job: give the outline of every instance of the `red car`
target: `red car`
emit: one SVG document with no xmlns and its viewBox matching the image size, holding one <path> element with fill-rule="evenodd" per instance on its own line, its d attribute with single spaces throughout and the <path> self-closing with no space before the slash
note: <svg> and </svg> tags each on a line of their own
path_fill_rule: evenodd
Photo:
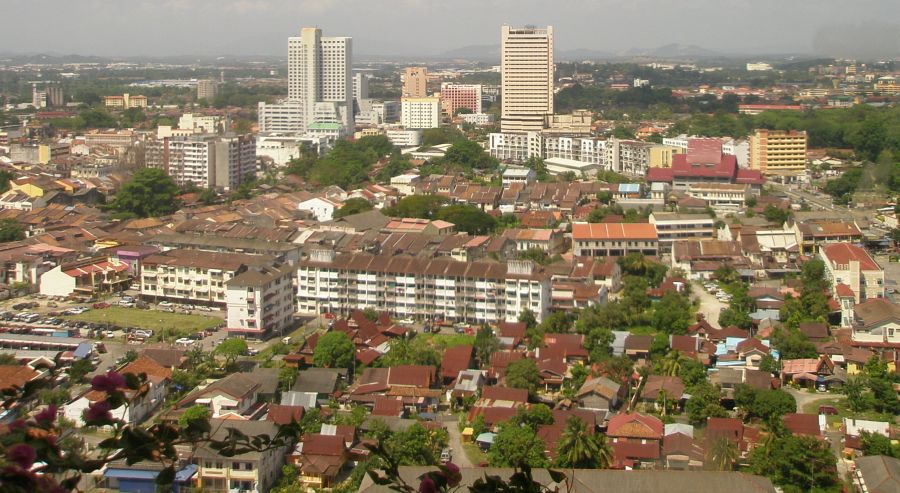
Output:
<svg viewBox="0 0 900 493">
<path fill-rule="evenodd" d="M 322 314 L 325 319 L 334 319 L 335 317 L 335 315 L 334 314 L 329 312 L 329 313 Z"/>
<path fill-rule="evenodd" d="M 95 309 L 102 309 L 109 308 L 111 304 L 104 302 L 97 302 L 99 303 L 95 303 L 91 306 Z"/>
</svg>

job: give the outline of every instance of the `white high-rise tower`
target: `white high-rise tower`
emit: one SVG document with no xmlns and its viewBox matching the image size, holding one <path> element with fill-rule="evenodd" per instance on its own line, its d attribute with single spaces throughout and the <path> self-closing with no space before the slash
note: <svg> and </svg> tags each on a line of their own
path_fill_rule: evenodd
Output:
<svg viewBox="0 0 900 493">
<path fill-rule="evenodd" d="M 324 37 L 319 28 L 301 28 L 300 36 L 288 38 L 288 99 L 279 104 L 271 105 L 260 103 L 259 108 L 261 131 L 303 132 L 327 130 L 329 126 L 340 125 L 343 136 L 352 132 L 353 122 L 352 39 L 348 37 Z"/>
<path fill-rule="evenodd" d="M 542 29 L 531 26 L 520 28 L 503 25 L 501 33 L 501 96 L 502 100 L 501 133 L 539 131 L 543 128 L 545 116 L 553 113 L 554 83 L 553 28 L 549 26 Z"/>
</svg>

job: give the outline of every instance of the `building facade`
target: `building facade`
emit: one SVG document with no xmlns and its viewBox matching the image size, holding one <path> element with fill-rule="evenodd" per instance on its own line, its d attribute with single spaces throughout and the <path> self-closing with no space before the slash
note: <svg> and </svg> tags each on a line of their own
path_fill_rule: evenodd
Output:
<svg viewBox="0 0 900 493">
<path fill-rule="evenodd" d="M 406 67 L 403 73 L 402 90 L 401 97 L 422 98 L 427 97 L 427 71 L 425 67 Z"/>
<path fill-rule="evenodd" d="M 551 301 L 550 276 L 528 261 L 494 262 L 464 262 L 446 258 L 420 258 L 359 253 L 355 254 L 337 254 L 329 250 L 315 250 L 307 260 L 300 261 L 298 272 L 298 312 L 308 314 L 328 312 L 347 313 L 353 310 L 370 308 L 388 312 L 395 316 L 422 319 L 438 319 L 479 323 L 495 323 L 503 321 L 517 321 L 521 311 L 528 307 L 540 321 L 547 315 Z"/>
<path fill-rule="evenodd" d="M 441 99 L 445 113 L 452 117 L 458 109 L 465 108 L 476 114 L 482 113 L 482 90 L 481 85 L 475 84 L 467 84 L 441 83 Z"/>
<path fill-rule="evenodd" d="M 288 41 L 288 102 L 299 103 L 302 112 L 303 128 L 315 122 L 324 123 L 321 119 L 322 113 L 328 115 L 328 123 L 334 123 L 336 119 L 349 133 L 353 127 L 353 83 L 351 71 L 352 57 L 352 37 L 323 37 L 320 29 L 306 27 L 301 29 L 300 36 L 290 37 Z"/>
<path fill-rule="evenodd" d="M 158 139 L 148 143 L 146 155 L 147 166 L 162 169 L 180 186 L 192 184 L 202 188 L 213 188 L 227 190 L 235 190 L 247 175 L 256 173 L 256 145 L 252 135 L 224 136 L 205 134 L 198 134 L 189 136 Z"/>
<path fill-rule="evenodd" d="M 849 287 L 853 294 L 856 303 L 861 303 L 867 300 L 884 297 L 884 271 L 868 253 L 865 249 L 849 243 L 834 243 L 821 246 L 818 254 L 825 264 L 826 276 L 831 281 L 836 296 L 840 297 L 842 289 Z"/>
<path fill-rule="evenodd" d="M 572 237 L 573 253 L 577 256 L 613 257 L 623 256 L 635 252 L 655 256 L 659 254 L 659 237 L 654 225 L 645 223 L 576 223 L 572 224 Z"/>
<path fill-rule="evenodd" d="M 225 282 L 226 290 L 225 300 L 227 313 L 227 324 L 226 329 L 230 334 L 263 339 L 274 334 L 281 334 L 292 326 L 296 296 L 292 287 L 296 269 L 288 264 L 272 264 L 268 265 L 249 267 Z"/>
<path fill-rule="evenodd" d="M 197 84 L 197 99 L 205 99 L 210 102 L 218 95 L 218 81 L 211 79 L 206 79 L 202 80 L 199 80 Z"/>
<path fill-rule="evenodd" d="M 541 29 L 530 26 L 520 28 L 504 25 L 501 29 L 501 99 L 502 103 L 501 132 L 520 132 L 539 131 L 544 127 L 545 117 L 554 113 L 554 43 L 552 25 Z"/>
<path fill-rule="evenodd" d="M 685 240 L 701 241 L 715 238 L 714 219 L 706 214 L 685 214 L 661 212 L 655 212 L 650 215 L 649 222 L 656 227 L 661 251 L 670 252 L 674 241 Z"/>
<path fill-rule="evenodd" d="M 401 100 L 401 125 L 408 129 L 421 129 L 436 128 L 440 126 L 441 120 L 441 99 L 436 97 L 424 97 L 418 98 L 406 97 Z"/>
<path fill-rule="evenodd" d="M 806 167 L 807 135 L 805 131 L 787 131 L 758 129 L 749 137 L 750 149 L 750 165 L 752 169 L 758 170 L 765 175 L 775 175 L 783 177 L 791 177 L 804 174 Z"/>
</svg>

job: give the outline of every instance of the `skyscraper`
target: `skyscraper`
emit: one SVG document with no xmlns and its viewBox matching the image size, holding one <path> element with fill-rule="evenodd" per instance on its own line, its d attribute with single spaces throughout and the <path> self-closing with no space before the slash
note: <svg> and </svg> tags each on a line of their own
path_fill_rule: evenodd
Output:
<svg viewBox="0 0 900 493">
<path fill-rule="evenodd" d="M 553 30 L 552 25 L 542 29 L 531 26 L 520 28 L 503 25 L 501 33 L 501 96 L 502 100 L 501 133 L 539 131 L 543 128 L 545 116 L 553 113 L 554 81 Z"/>
<path fill-rule="evenodd" d="M 349 135 L 353 129 L 353 83 L 351 71 L 352 55 L 352 37 L 324 37 L 319 28 L 301 28 L 300 36 L 288 38 L 288 99 L 276 104 L 259 103 L 258 112 L 262 132 L 277 132 L 306 133 L 314 124 L 317 132 L 324 132 L 334 136 Z"/>
<path fill-rule="evenodd" d="M 404 71 L 403 78 L 402 97 L 422 98 L 427 96 L 427 72 L 425 67 L 407 67 Z"/>
<path fill-rule="evenodd" d="M 352 37 L 324 37 L 319 28 L 302 28 L 299 37 L 290 37 L 288 43 L 288 100 L 302 102 L 305 121 L 307 125 L 314 123 L 339 123 L 352 129 L 353 121 L 352 103 L 353 87 L 351 70 L 352 54 Z"/>
</svg>

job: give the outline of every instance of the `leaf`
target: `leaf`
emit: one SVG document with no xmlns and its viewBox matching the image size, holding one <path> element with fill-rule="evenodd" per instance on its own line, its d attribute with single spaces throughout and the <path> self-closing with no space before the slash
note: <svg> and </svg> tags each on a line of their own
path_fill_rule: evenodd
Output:
<svg viewBox="0 0 900 493">
<path fill-rule="evenodd" d="M 175 471 L 174 466 L 170 465 L 161 471 L 156 478 L 156 485 L 170 485 L 174 482 L 175 476 Z"/>
<path fill-rule="evenodd" d="M 563 472 L 551 469 L 548 469 L 548 473 L 553 481 L 556 483 L 561 483 L 565 481 L 566 477 L 566 476 Z"/>
</svg>

